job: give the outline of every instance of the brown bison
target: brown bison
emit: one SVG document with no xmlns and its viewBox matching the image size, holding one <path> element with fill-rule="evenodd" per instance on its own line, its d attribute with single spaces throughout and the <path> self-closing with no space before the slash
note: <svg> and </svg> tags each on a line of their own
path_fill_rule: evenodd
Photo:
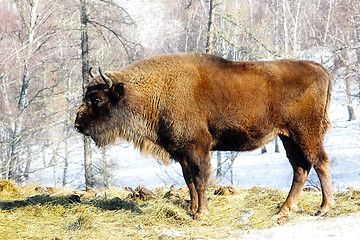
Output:
<svg viewBox="0 0 360 240">
<path fill-rule="evenodd" d="M 75 127 L 77 131 L 92 138 L 98 146 L 104 146 L 113 142 L 119 137 L 133 142 L 144 153 L 153 155 L 167 163 L 170 158 L 180 163 L 186 183 L 190 191 L 191 201 L 190 209 L 195 213 L 194 218 L 198 219 L 208 213 L 207 199 L 205 193 L 210 175 L 210 150 L 229 151 L 249 151 L 260 147 L 279 136 L 286 150 L 287 156 L 293 168 L 293 182 L 288 197 L 277 213 L 286 214 L 296 205 L 301 190 L 311 168 L 314 167 L 321 182 L 323 200 L 317 214 L 329 211 L 333 202 L 329 159 L 323 147 L 324 136 L 330 123 L 327 115 L 331 96 L 331 83 L 329 75 L 322 66 L 314 62 L 290 60 L 247 62 L 235 62 L 211 55 L 203 54 L 176 54 L 156 57 L 140 61 L 114 72 L 102 72 L 89 83 L 84 99 L 78 109 Z"/>
</svg>

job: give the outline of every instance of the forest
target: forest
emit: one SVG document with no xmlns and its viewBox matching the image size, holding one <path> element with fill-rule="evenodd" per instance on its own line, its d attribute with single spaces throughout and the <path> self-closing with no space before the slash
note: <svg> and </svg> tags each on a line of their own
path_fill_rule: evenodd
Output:
<svg viewBox="0 0 360 240">
<path fill-rule="evenodd" d="M 77 108 L 83 96 L 83 86 L 89 79 L 88 72 L 91 67 L 115 70 L 140 59 L 156 55 L 183 52 L 207 52 L 232 60 L 268 60 L 288 58 L 313 60 L 322 64 L 331 73 L 333 84 L 333 100 L 346 109 L 348 121 L 356 120 L 356 108 L 360 102 L 360 0 L 172 0 L 0 0 L 0 178 L 13 180 L 20 184 L 28 182 L 29 176 L 43 169 L 52 169 L 54 176 L 54 185 L 67 186 L 76 176 L 69 174 L 69 166 L 75 163 L 85 167 L 86 185 L 103 187 L 109 185 L 112 163 L 107 157 L 107 149 L 97 149 L 92 143 L 75 132 L 73 126 Z"/>
</svg>

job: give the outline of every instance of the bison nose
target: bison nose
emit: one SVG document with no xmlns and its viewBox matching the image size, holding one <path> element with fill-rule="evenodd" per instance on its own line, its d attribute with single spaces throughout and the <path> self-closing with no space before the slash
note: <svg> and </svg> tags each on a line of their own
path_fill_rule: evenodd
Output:
<svg viewBox="0 0 360 240">
<path fill-rule="evenodd" d="M 75 123 L 74 127 L 77 132 L 82 133 L 83 132 L 83 128 L 77 123 Z"/>
</svg>

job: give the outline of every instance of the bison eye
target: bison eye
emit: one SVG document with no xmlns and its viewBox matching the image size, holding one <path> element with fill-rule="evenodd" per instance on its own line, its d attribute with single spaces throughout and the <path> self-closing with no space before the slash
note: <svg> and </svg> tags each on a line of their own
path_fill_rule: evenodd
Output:
<svg viewBox="0 0 360 240">
<path fill-rule="evenodd" d="M 96 98 L 92 100 L 92 103 L 99 107 L 101 106 L 103 101 L 102 98 Z"/>
</svg>

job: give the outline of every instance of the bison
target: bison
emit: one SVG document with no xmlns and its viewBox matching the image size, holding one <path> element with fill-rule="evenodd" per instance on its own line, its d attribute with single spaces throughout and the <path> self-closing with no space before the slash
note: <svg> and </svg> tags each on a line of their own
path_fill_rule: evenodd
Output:
<svg viewBox="0 0 360 240">
<path fill-rule="evenodd" d="M 190 207 L 195 219 L 199 219 L 208 213 L 207 199 L 205 193 L 210 175 L 210 151 L 250 151 L 258 148 L 279 136 L 282 141 L 293 170 L 293 182 L 287 198 L 277 213 L 284 216 L 296 205 L 301 190 L 311 168 L 314 167 L 321 183 L 323 200 L 317 214 L 325 213 L 330 209 L 333 202 L 329 158 L 323 147 L 325 133 L 330 125 L 328 112 L 331 95 L 331 81 L 328 72 L 319 64 L 309 61 L 288 60 L 241 62 L 230 61 L 213 55 L 189 53 L 159 56 L 139 61 L 117 71 L 104 72 L 99 68 L 100 75 L 92 79 L 88 85 L 82 102 L 78 109 L 75 124 L 76 131 L 92 138 L 98 146 L 104 146 L 114 142 L 119 137 L 132 142 L 145 154 L 150 154 L 167 163 L 171 159 L 181 164 L 184 178 L 189 189 L 191 198 Z"/>
</svg>

